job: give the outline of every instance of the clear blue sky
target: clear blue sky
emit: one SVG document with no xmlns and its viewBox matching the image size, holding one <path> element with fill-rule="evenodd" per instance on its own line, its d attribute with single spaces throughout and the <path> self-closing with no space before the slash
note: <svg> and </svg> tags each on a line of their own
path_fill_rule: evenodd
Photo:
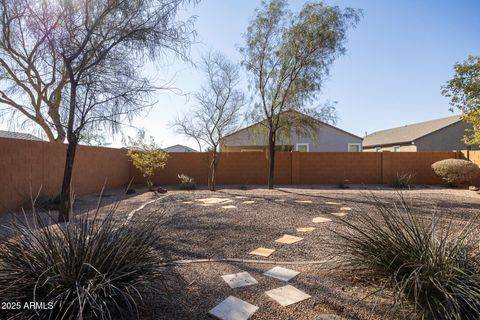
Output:
<svg viewBox="0 0 480 320">
<path fill-rule="evenodd" d="M 440 88 L 453 74 L 452 67 L 454 63 L 465 60 L 467 55 L 480 55 L 480 1 L 404 0 L 391 1 L 379 0 L 326 0 L 331 4 L 361 8 L 364 15 L 357 28 L 350 31 L 348 36 L 347 53 L 336 61 L 320 98 L 338 101 L 337 109 L 340 117 L 338 127 L 361 136 L 382 129 L 450 115 L 448 100 L 440 95 Z M 204 52 L 210 49 L 220 50 L 235 62 L 241 60 L 237 48 L 243 42 L 242 35 L 259 1 L 205 0 L 187 12 L 197 16 L 196 29 L 198 33 L 198 43 L 191 48 L 192 56 L 195 60 Z M 144 127 L 164 146 L 181 143 L 196 147 L 195 143 L 173 133 L 167 124 L 178 113 L 187 111 L 195 101 L 169 93 L 157 95 L 158 103 L 146 119 L 138 119 L 135 124 Z M 201 77 L 193 67 L 175 61 L 166 67 L 160 65 L 156 70 L 161 78 L 168 79 L 175 76 L 175 86 L 187 94 L 197 90 L 201 83 Z M 298 10 L 305 1 L 290 1 L 292 10 Z"/>
<path fill-rule="evenodd" d="M 338 101 L 339 127 L 361 136 L 366 132 L 371 133 L 377 130 L 450 115 L 448 100 L 440 95 L 440 88 L 453 74 L 452 67 L 454 63 L 465 60 L 467 55 L 480 55 L 480 0 L 326 0 L 327 3 L 344 7 L 348 6 L 362 9 L 364 15 L 357 28 L 348 33 L 347 53 L 334 62 L 330 78 L 325 85 L 320 99 Z M 240 58 L 237 47 L 243 43 L 242 35 L 246 30 L 249 19 L 260 2 L 251 0 L 204 0 L 194 7 L 190 7 L 185 16 L 196 15 L 197 43 L 191 48 L 192 60 L 197 60 L 202 53 L 210 49 L 219 50 L 235 62 L 239 62 Z M 168 92 L 158 92 L 155 97 L 158 102 L 147 118 L 137 118 L 134 124 L 145 129 L 164 147 L 178 143 L 196 147 L 194 142 L 176 134 L 166 125 L 178 113 L 186 112 L 195 102 L 187 95 L 198 89 L 201 84 L 201 77 L 191 65 L 167 59 L 162 64 L 150 65 L 147 71 L 160 79 L 174 80 L 174 86 L 182 90 L 187 96 L 181 96 Z M 305 1 L 290 1 L 292 10 L 297 11 Z M 243 88 L 247 90 L 246 81 Z"/>
</svg>

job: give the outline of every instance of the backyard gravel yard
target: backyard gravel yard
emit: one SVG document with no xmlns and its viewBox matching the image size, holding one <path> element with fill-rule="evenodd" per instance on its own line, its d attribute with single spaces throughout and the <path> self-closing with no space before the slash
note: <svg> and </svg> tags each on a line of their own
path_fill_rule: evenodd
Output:
<svg viewBox="0 0 480 320">
<path fill-rule="evenodd" d="M 231 188 L 221 188 L 215 192 L 204 190 L 185 191 L 171 190 L 164 196 L 142 191 L 122 199 L 114 216 L 122 224 L 128 219 L 141 221 L 152 214 L 159 219 L 158 231 L 163 239 L 154 247 L 165 263 L 158 268 L 175 276 L 171 280 L 168 301 L 159 300 L 161 295 L 148 293 L 139 319 L 212 319 L 208 312 L 230 296 L 240 299 L 258 308 L 250 319 L 279 319 L 304 320 L 338 319 L 321 316 L 334 315 L 347 319 L 406 319 L 404 313 L 392 309 L 392 293 L 362 281 L 356 275 L 338 268 L 336 252 L 340 244 L 334 232 L 345 227 L 339 223 L 342 218 L 354 222 L 358 213 L 374 210 L 372 195 L 383 202 L 391 204 L 399 196 L 397 191 L 381 186 L 354 186 L 344 190 L 331 186 L 304 186 L 300 188 L 278 188 L 274 190 L 250 188 L 246 190 Z M 403 196 L 415 209 L 415 214 L 428 218 L 433 212 L 459 222 L 466 222 L 477 214 L 480 208 L 480 194 L 467 190 L 432 187 L 420 187 L 402 192 Z M 283 307 L 264 292 L 290 285 L 312 297 Z M 240 288 L 231 288 L 221 277 L 247 271 L 258 283 Z M 287 282 L 272 278 L 262 274 L 274 267 L 283 267 L 300 273 Z M 77 215 L 94 208 L 99 195 L 79 196 L 75 206 Z M 123 190 L 108 190 L 101 212 L 108 212 L 108 205 L 123 197 Z M 250 252 L 260 248 L 275 250 L 268 256 L 254 255 Z M 10 218 L 4 214 L 0 224 L 6 224 Z"/>
<path fill-rule="evenodd" d="M 132 219 L 139 219 L 154 212 L 163 212 L 160 231 L 165 239 L 157 248 L 165 261 L 205 259 L 247 259 L 243 263 L 238 261 L 189 263 L 167 267 L 184 279 L 176 281 L 172 295 L 173 302 L 166 304 L 160 303 L 153 298 L 155 310 L 144 311 L 154 319 L 209 319 L 207 312 L 229 296 L 234 296 L 259 307 L 251 319 L 316 319 L 323 314 L 336 314 L 348 319 L 367 319 L 404 318 L 390 308 L 391 294 L 386 290 L 373 296 L 369 296 L 377 289 L 357 281 L 354 275 L 336 269 L 332 247 L 338 244 L 334 231 L 342 226 L 338 223 L 339 219 L 355 219 L 355 214 L 363 210 L 373 210 L 371 195 L 375 196 L 386 202 L 390 202 L 399 196 L 395 190 L 354 188 L 345 190 L 309 187 L 305 188 L 281 188 L 276 190 L 256 189 L 247 190 L 224 189 L 214 192 L 204 190 L 190 191 L 170 191 L 169 195 L 135 213 Z M 403 192 L 404 196 L 413 206 L 418 214 L 427 217 L 434 211 L 445 216 L 464 221 L 470 219 L 480 208 L 479 195 L 465 190 L 453 190 L 430 187 Z M 264 292 L 287 284 L 261 274 L 276 265 L 285 267 L 301 273 L 288 283 L 312 296 L 311 298 L 284 308 L 268 297 Z M 247 271 L 259 282 L 255 285 L 232 290 L 220 276 L 245 271 Z M 248 253 L 261 247 L 275 250 L 269 257 L 257 256 Z M 286 234 L 304 239 L 291 244 L 275 242 Z M 329 218 L 330 222 L 313 223 L 313 218 Z M 298 232 L 296 228 L 313 228 L 310 232 Z M 342 213 L 340 218 L 331 213 Z M 306 260 L 316 264 L 305 265 Z M 263 263 L 254 263 L 253 259 Z"/>
</svg>

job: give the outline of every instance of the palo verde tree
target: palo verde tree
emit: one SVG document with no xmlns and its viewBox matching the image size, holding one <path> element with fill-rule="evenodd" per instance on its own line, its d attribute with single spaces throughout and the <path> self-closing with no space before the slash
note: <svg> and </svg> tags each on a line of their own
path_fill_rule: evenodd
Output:
<svg viewBox="0 0 480 320">
<path fill-rule="evenodd" d="M 70 209 L 70 188 L 76 149 L 83 132 L 101 128 L 116 133 L 121 124 L 150 106 L 148 96 L 156 87 L 140 73 L 145 62 L 157 59 L 166 49 L 184 57 L 193 35 L 190 20 L 183 22 L 176 19 L 178 11 L 189 0 L 144 0 L 140 1 L 118 0 L 60 0 L 35 1 L 31 0 L 1 0 L 0 58 L 1 80 L 8 85 L 0 94 L 2 103 L 24 118 L 37 124 L 44 130 L 50 141 L 63 142 L 66 136 L 68 143 L 60 201 L 60 221 L 68 220 Z"/>
<path fill-rule="evenodd" d="M 265 126 L 268 143 L 269 169 L 268 185 L 271 190 L 274 184 L 275 146 L 282 131 L 307 129 L 314 124 L 305 117 L 288 118 L 292 113 L 284 111 L 289 110 L 307 112 L 324 120 L 332 119 L 332 105 L 322 109 L 308 107 L 316 99 L 329 72 L 329 68 L 335 59 L 345 52 L 346 33 L 348 28 L 356 26 L 359 20 L 360 11 L 349 8 L 343 9 L 316 1 L 307 2 L 298 14 L 293 14 L 287 7 L 287 0 L 273 0 L 269 2 L 263 1 L 261 8 L 257 10 L 244 36 L 246 45 L 240 49 L 243 56 L 243 63 L 249 76 L 255 100 L 251 114 L 254 120 L 258 121 Z"/>
<path fill-rule="evenodd" d="M 469 56 L 467 60 L 462 63 L 458 63 L 454 65 L 455 75 L 446 85 L 442 87 L 442 94 L 450 99 L 450 103 L 452 107 L 450 110 L 458 109 L 462 114 L 462 119 L 467 123 L 472 124 L 472 129 L 467 129 L 465 138 L 465 142 L 468 144 L 480 145 L 480 56 Z"/>
<path fill-rule="evenodd" d="M 208 164 L 209 168 L 209 177 L 208 182 L 210 190 L 214 191 L 216 182 L 216 170 L 219 160 L 218 152 L 223 138 L 228 134 L 238 129 L 239 123 L 242 113 L 242 109 L 245 103 L 245 96 L 237 87 L 239 83 L 240 79 L 238 67 L 221 54 L 210 52 L 202 58 L 200 69 L 205 74 L 205 84 L 193 95 L 196 101 L 196 105 L 191 112 L 182 117 L 178 117 L 171 125 L 179 133 L 196 140 L 201 151 L 202 145 L 206 145 L 211 152 L 212 156 Z"/>
</svg>

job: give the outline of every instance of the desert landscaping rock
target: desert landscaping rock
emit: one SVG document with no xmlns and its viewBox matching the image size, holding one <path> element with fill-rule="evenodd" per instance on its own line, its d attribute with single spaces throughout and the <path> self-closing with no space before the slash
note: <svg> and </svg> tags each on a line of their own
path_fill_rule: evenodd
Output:
<svg viewBox="0 0 480 320">
<path fill-rule="evenodd" d="M 266 257 L 269 257 L 275 250 L 276 249 L 272 249 L 261 247 L 250 252 L 249 254 L 254 255 Z"/>
<path fill-rule="evenodd" d="M 312 201 L 310 200 L 295 200 L 295 202 L 300 203 L 312 203 Z"/>
<path fill-rule="evenodd" d="M 225 275 L 222 276 L 223 280 L 232 288 L 238 288 L 253 285 L 258 283 L 258 281 L 254 278 L 247 272 L 240 272 L 240 273 Z"/>
<path fill-rule="evenodd" d="M 266 276 L 267 276 L 283 281 L 287 282 L 299 274 L 300 272 L 293 270 L 285 268 L 278 266 L 276 266 L 262 274 Z"/>
<path fill-rule="evenodd" d="M 331 222 L 332 220 L 328 218 L 320 217 L 316 217 L 312 219 L 312 222 L 317 223 Z"/>
<path fill-rule="evenodd" d="M 300 241 L 304 239 L 303 238 L 295 236 L 285 234 L 285 235 L 280 238 L 275 240 L 275 242 L 286 244 L 292 244 Z"/>
<path fill-rule="evenodd" d="M 472 191 L 479 191 L 479 188 L 475 186 L 469 186 L 469 190 Z"/>
<path fill-rule="evenodd" d="M 330 213 L 333 215 L 338 217 L 342 217 L 347 215 L 349 213 L 345 212 L 333 212 L 335 213 Z"/>
<path fill-rule="evenodd" d="M 227 206 L 222 206 L 223 209 L 233 209 L 238 208 L 236 206 L 232 205 L 225 205 Z"/>
<path fill-rule="evenodd" d="M 312 297 L 311 296 L 300 290 L 290 285 L 287 285 L 282 287 L 267 291 L 264 293 L 281 305 L 285 307 L 299 302 L 307 299 Z"/>
<path fill-rule="evenodd" d="M 258 307 L 235 297 L 230 296 L 218 305 L 209 311 L 209 314 L 221 320 L 246 320 L 250 318 L 258 309 Z"/>
<path fill-rule="evenodd" d="M 244 201 L 241 203 L 246 204 L 252 204 L 256 202 L 254 201 Z"/>
<path fill-rule="evenodd" d="M 341 207 L 340 210 L 345 211 L 349 211 L 352 209 L 349 207 Z"/>
<path fill-rule="evenodd" d="M 301 227 L 296 229 L 298 233 L 299 232 L 311 232 L 315 230 L 317 228 L 313 227 Z"/>
</svg>

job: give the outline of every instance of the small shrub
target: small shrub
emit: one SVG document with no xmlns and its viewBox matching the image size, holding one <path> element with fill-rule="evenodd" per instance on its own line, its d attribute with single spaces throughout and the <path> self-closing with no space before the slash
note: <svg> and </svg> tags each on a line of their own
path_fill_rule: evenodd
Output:
<svg viewBox="0 0 480 320">
<path fill-rule="evenodd" d="M 432 168 L 436 175 L 442 178 L 449 186 L 456 187 L 465 185 L 472 184 L 477 177 L 479 176 L 480 172 L 480 168 L 475 164 L 471 162 L 466 160 L 456 159 L 447 159 L 436 162 L 432 164 Z"/>
<path fill-rule="evenodd" d="M 349 183 L 351 182 L 347 179 L 344 180 L 338 183 L 338 188 L 343 189 L 348 189 L 350 188 Z"/>
<path fill-rule="evenodd" d="M 183 174 L 179 174 L 178 177 L 180 181 L 179 188 L 182 190 L 192 190 L 196 189 L 196 184 L 193 178 L 186 176 L 188 175 Z"/>
<path fill-rule="evenodd" d="M 398 189 L 407 189 L 413 187 L 414 183 L 414 178 L 415 174 L 411 173 L 403 173 L 399 174 L 397 171 L 396 177 L 390 182 L 390 186 L 393 188 Z"/>
<path fill-rule="evenodd" d="M 3 301 L 19 302 L 22 306 L 30 301 L 34 301 L 47 304 L 46 309 L 34 309 L 2 310 L 6 313 L 0 319 L 131 319 L 136 317 L 138 301 L 142 299 L 142 292 L 147 293 L 154 279 L 164 283 L 170 277 L 160 266 L 161 262 L 157 252 L 153 251 L 152 246 L 160 241 L 154 230 L 158 225 L 155 218 L 140 222 L 136 221 L 120 224 L 113 219 L 115 210 L 112 206 L 113 210 L 100 220 L 96 210 L 93 217 L 89 214 L 73 217 L 71 221 L 65 224 L 47 224 L 35 213 L 33 225 L 13 222 L 14 237 L 0 244 L 0 296 Z"/>
<path fill-rule="evenodd" d="M 443 221 L 434 215 L 430 220 L 414 215 L 412 207 L 400 196 L 400 201 L 391 206 L 374 198 L 375 212 L 359 212 L 355 220 L 343 220 L 339 222 L 347 226 L 347 231 L 335 231 L 340 238 L 337 248 L 344 264 L 355 274 L 364 275 L 367 279 L 389 284 L 397 295 L 396 301 L 407 301 L 411 303 L 417 319 L 461 320 L 466 319 L 480 319 L 480 262 L 478 254 L 479 240 L 475 238 L 479 225 L 476 219 L 455 230 L 452 221 Z"/>
</svg>

